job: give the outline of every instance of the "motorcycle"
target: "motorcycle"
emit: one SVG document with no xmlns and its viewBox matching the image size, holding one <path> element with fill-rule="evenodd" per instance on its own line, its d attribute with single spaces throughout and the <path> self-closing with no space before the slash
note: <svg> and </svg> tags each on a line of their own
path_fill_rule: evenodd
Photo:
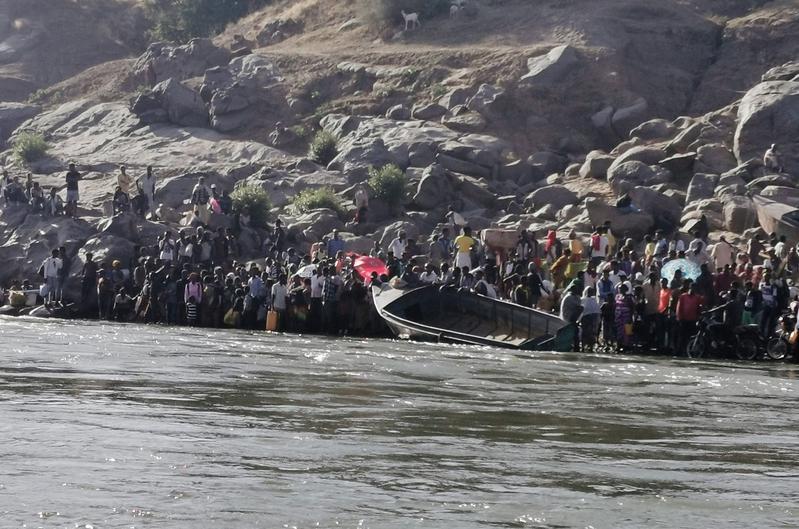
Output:
<svg viewBox="0 0 799 529">
<path fill-rule="evenodd" d="M 788 356 L 793 347 L 790 343 L 789 338 L 794 329 L 796 329 L 796 316 L 793 311 L 787 310 L 779 317 L 777 328 L 775 332 L 775 336 L 768 341 L 766 348 L 766 355 L 773 360 L 783 360 Z"/>
<path fill-rule="evenodd" d="M 731 333 L 723 324 L 716 321 L 711 314 L 704 314 L 698 323 L 698 331 L 689 341 L 687 347 L 687 355 L 691 358 L 714 357 L 732 357 L 744 360 L 754 360 L 760 356 L 766 346 L 757 325 L 744 325 L 736 327 Z"/>
</svg>

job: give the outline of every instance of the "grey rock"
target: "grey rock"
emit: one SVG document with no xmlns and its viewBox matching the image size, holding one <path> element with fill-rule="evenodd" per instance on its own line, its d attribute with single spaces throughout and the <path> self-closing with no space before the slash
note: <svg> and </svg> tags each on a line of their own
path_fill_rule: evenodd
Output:
<svg viewBox="0 0 799 529">
<path fill-rule="evenodd" d="M 604 224 L 607 220 L 611 222 L 613 233 L 620 237 L 631 237 L 635 239 L 640 239 L 646 234 L 650 232 L 655 224 L 653 216 L 645 212 L 633 213 L 624 213 L 613 205 L 607 204 L 603 200 L 596 198 L 587 198 L 585 201 L 585 207 L 591 225 L 595 226 Z"/>
<path fill-rule="evenodd" d="M 717 175 L 698 173 L 692 178 L 687 190 L 686 203 L 689 204 L 696 201 L 713 197 L 716 184 L 718 177 Z"/>
<path fill-rule="evenodd" d="M 795 187 L 790 187 L 770 185 L 764 188 L 759 194 L 764 197 L 780 202 L 795 201 L 799 200 L 799 189 Z"/>
<path fill-rule="evenodd" d="M 527 62 L 528 72 L 519 79 L 519 86 L 522 88 L 528 88 L 551 87 L 553 84 L 561 81 L 579 65 L 580 59 L 576 50 L 572 47 L 568 45 L 561 45 L 554 48 L 544 55 L 537 57 L 529 58 Z"/>
<path fill-rule="evenodd" d="M 160 83 L 153 88 L 153 94 L 167 113 L 170 122 L 177 125 L 193 127 L 203 127 L 208 125 L 208 114 L 204 103 L 200 97 L 199 93 L 173 78 Z"/>
<path fill-rule="evenodd" d="M 724 227 L 729 231 L 736 233 L 743 233 L 744 231 L 757 225 L 758 221 L 757 212 L 751 199 L 741 196 L 733 197 L 724 202 L 723 211 Z"/>
<path fill-rule="evenodd" d="M 620 138 L 618 134 L 614 129 L 612 124 L 613 116 L 616 110 L 611 106 L 606 106 L 601 110 L 592 115 L 590 119 L 592 124 L 599 134 L 603 142 L 607 145 L 615 145 Z"/>
<path fill-rule="evenodd" d="M 418 185 L 416 193 L 413 198 L 413 203 L 424 209 L 431 209 L 443 203 L 449 203 L 453 192 L 452 182 L 441 165 L 433 165 L 426 168 Z"/>
<path fill-rule="evenodd" d="M 547 175 L 563 171 L 568 163 L 568 159 L 566 157 L 554 152 L 548 151 L 543 151 L 532 154 L 527 160 L 527 163 Z"/>
<path fill-rule="evenodd" d="M 449 112 L 441 118 L 441 123 L 454 131 L 466 133 L 478 133 L 484 131 L 487 126 L 486 119 L 478 113 L 469 111 L 464 113 L 454 114 Z"/>
<path fill-rule="evenodd" d="M 145 85 L 152 86 L 169 79 L 175 79 L 180 81 L 203 75 L 205 71 L 216 66 L 227 65 L 231 58 L 229 50 L 216 46 L 210 39 L 201 39 L 197 38 L 182 46 L 161 42 L 151 44 L 144 53 L 137 60 L 133 67 L 134 75 Z"/>
<path fill-rule="evenodd" d="M 504 90 L 493 85 L 485 84 L 481 84 L 474 96 L 470 97 L 467 103 L 468 108 L 485 116 L 495 115 L 501 111 L 501 107 L 505 94 Z"/>
<path fill-rule="evenodd" d="M 461 196 L 477 204 L 482 207 L 489 208 L 495 207 L 496 203 L 496 196 L 488 187 L 485 183 L 478 179 L 465 175 L 455 175 L 455 181 L 454 185 L 457 193 Z"/>
<path fill-rule="evenodd" d="M 388 109 L 385 116 L 389 119 L 400 121 L 409 120 L 411 117 L 411 111 L 407 106 L 402 104 L 398 104 L 393 106 Z"/>
<path fill-rule="evenodd" d="M 440 153 L 436 155 L 436 162 L 446 169 L 453 172 L 488 179 L 491 175 L 491 170 L 483 166 L 445 154 Z"/>
<path fill-rule="evenodd" d="M 436 103 L 428 103 L 414 106 L 411 113 L 413 118 L 419 120 L 432 120 L 440 118 L 446 114 L 447 110 L 446 108 Z"/>
<path fill-rule="evenodd" d="M 691 151 L 690 153 L 676 154 L 663 159 L 658 162 L 659 165 L 671 171 L 674 176 L 679 179 L 686 179 L 691 177 L 694 173 L 694 166 L 697 154 Z"/>
<path fill-rule="evenodd" d="M 517 182 L 521 179 L 526 178 L 532 171 L 531 167 L 525 160 L 517 160 L 512 162 L 506 163 L 500 166 L 499 178 L 502 180 Z"/>
<path fill-rule="evenodd" d="M 563 185 L 549 185 L 538 189 L 529 194 L 525 200 L 525 205 L 533 209 L 538 209 L 548 204 L 554 205 L 557 211 L 568 205 L 574 204 L 578 202 L 578 195 Z"/>
<path fill-rule="evenodd" d="M 789 62 L 782 65 L 769 69 L 761 78 L 762 82 L 775 81 L 789 81 L 794 80 L 795 77 L 799 76 L 799 62 Z"/>
<path fill-rule="evenodd" d="M 460 105 L 465 105 L 470 97 L 473 95 L 470 89 L 463 87 L 457 87 L 450 90 L 438 100 L 438 104 L 450 110 Z"/>
<path fill-rule="evenodd" d="M 741 100 L 738 111 L 738 124 L 735 134 L 734 151 L 738 161 L 743 162 L 752 158 L 762 159 L 763 154 L 772 143 L 778 143 L 781 151 L 781 160 L 786 172 L 790 174 L 799 174 L 799 82 L 789 81 L 772 81 L 759 84 L 750 90 Z"/>
<path fill-rule="evenodd" d="M 657 227 L 663 229 L 670 230 L 678 225 L 682 212 L 682 207 L 678 202 L 664 194 L 647 187 L 639 187 L 634 188 L 628 191 L 634 205 L 642 211 L 651 215 L 655 219 Z"/>
<path fill-rule="evenodd" d="M 662 140 L 670 137 L 677 131 L 677 127 L 672 123 L 663 119 L 654 119 L 645 122 L 630 131 L 630 136 L 649 141 L 658 140 Z"/>
<path fill-rule="evenodd" d="M 634 146 L 627 150 L 616 159 L 609 169 L 609 173 L 617 166 L 632 161 L 638 161 L 648 165 L 655 165 L 668 156 L 663 149 L 655 147 L 647 146 Z"/>
<path fill-rule="evenodd" d="M 621 194 L 628 191 L 634 187 L 642 185 L 647 185 L 654 180 L 657 174 L 653 168 L 639 161 L 629 161 L 619 165 L 613 164 L 608 172 L 608 182 L 613 190 L 616 194 Z"/>
<path fill-rule="evenodd" d="M 582 178 L 586 178 L 603 179 L 607 178 L 607 174 L 608 170 L 615 159 L 614 157 L 608 155 L 603 151 L 595 150 L 588 153 L 585 161 L 581 167 L 579 173 Z"/>
<path fill-rule="evenodd" d="M 346 177 L 338 173 L 326 171 L 317 171 L 315 172 L 301 175 L 295 178 L 293 185 L 295 191 L 298 192 L 308 189 L 327 187 L 331 188 L 337 192 L 346 189 L 350 184 Z"/>
<path fill-rule="evenodd" d="M 682 153 L 687 151 L 690 145 L 694 143 L 700 136 L 704 126 L 700 123 L 694 123 L 680 132 L 666 147 L 666 151 L 670 154 Z"/>
<path fill-rule="evenodd" d="M 735 168 L 738 164 L 736 159 L 732 152 L 723 145 L 717 144 L 702 145 L 697 151 L 695 170 L 699 172 L 716 174 L 720 174 Z"/>
<path fill-rule="evenodd" d="M 639 98 L 633 104 L 615 111 L 612 120 L 612 126 L 616 133 L 621 137 L 627 137 L 632 129 L 638 126 L 650 117 L 652 113 L 646 98 Z"/>
<path fill-rule="evenodd" d="M 747 184 L 747 188 L 753 191 L 758 191 L 758 192 L 768 186 L 783 186 L 790 187 L 795 186 L 795 182 L 789 177 L 782 175 L 766 175 L 752 180 Z"/>
</svg>

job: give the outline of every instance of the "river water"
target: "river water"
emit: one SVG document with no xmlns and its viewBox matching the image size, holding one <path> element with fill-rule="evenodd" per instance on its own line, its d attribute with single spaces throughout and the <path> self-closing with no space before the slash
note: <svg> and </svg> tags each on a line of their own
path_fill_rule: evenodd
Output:
<svg viewBox="0 0 799 529">
<path fill-rule="evenodd" d="M 783 364 L 727 364 L 648 357 L 590 356 L 537 353 L 520 355 L 504 350 L 384 341 L 348 340 L 92 323 L 1 319 L 0 332 L 0 528 L 398 528 L 704 528 L 799 527 L 799 368 Z"/>
</svg>

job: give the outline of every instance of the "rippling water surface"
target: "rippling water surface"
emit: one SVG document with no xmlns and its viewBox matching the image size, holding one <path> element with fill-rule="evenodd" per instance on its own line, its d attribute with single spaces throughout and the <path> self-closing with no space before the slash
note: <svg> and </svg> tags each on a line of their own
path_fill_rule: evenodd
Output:
<svg viewBox="0 0 799 529">
<path fill-rule="evenodd" d="M 799 527 L 799 370 L 789 365 L 700 363 L 669 359 L 546 354 L 519 355 L 502 350 L 382 341 L 335 340 L 220 331 L 0 319 L 0 522 L 2 528 L 387 528 L 703 528 Z"/>
</svg>

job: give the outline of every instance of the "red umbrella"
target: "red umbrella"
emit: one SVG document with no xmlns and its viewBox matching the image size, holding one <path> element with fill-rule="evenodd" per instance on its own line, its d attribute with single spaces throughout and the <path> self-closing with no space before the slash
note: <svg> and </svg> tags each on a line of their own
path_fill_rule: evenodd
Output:
<svg viewBox="0 0 799 529">
<path fill-rule="evenodd" d="M 387 268 L 384 262 L 377 258 L 366 256 L 362 256 L 355 259 L 353 266 L 354 268 L 364 280 L 368 283 L 371 281 L 371 276 L 373 272 L 376 272 L 378 276 L 388 274 Z"/>
</svg>

